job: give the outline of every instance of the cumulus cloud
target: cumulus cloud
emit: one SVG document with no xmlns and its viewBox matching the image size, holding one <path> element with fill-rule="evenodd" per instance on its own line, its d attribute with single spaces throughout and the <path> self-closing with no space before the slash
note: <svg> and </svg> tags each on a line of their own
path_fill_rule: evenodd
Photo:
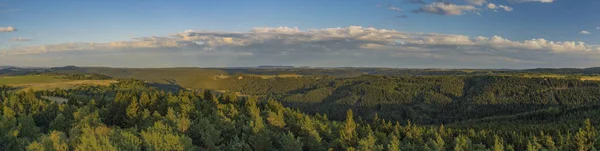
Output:
<svg viewBox="0 0 600 151">
<path fill-rule="evenodd" d="M 514 9 L 508 6 L 500 5 L 498 7 L 505 10 L 505 11 L 509 12 L 513 10 Z"/>
<path fill-rule="evenodd" d="M 547 3 L 551 3 L 555 1 L 553 0 L 510 0 L 508 1 L 514 3 L 519 3 L 532 2 L 536 2 Z"/>
<path fill-rule="evenodd" d="M 494 11 L 497 7 L 495 4 L 491 3 L 490 2 L 487 6 L 488 9 L 493 9 Z"/>
<path fill-rule="evenodd" d="M 582 30 L 584 31 L 580 31 L 579 34 L 588 35 L 592 33 L 586 30 Z"/>
<path fill-rule="evenodd" d="M 32 39 L 25 38 L 19 37 L 17 38 L 13 38 L 9 41 L 21 42 L 32 41 Z"/>
<path fill-rule="evenodd" d="M 542 38 L 520 41 L 511 40 L 499 36 L 483 37 L 474 37 L 463 35 L 428 33 L 414 33 L 372 28 L 366 28 L 358 26 L 305 30 L 289 27 L 257 28 L 244 32 L 194 31 L 190 30 L 163 37 L 142 37 L 127 41 L 103 43 L 69 43 L 28 47 L 11 48 L 6 50 L 0 50 L 0 56 L 14 56 L 4 58 L 0 60 L 21 56 L 31 56 L 60 54 L 64 56 L 68 54 L 103 54 L 118 53 L 168 55 L 180 54 L 187 57 L 194 56 L 207 59 L 228 60 L 241 64 L 274 64 L 291 63 L 320 66 L 327 65 L 357 65 L 388 66 L 400 63 L 420 65 L 426 64 L 438 67 L 449 64 L 458 65 L 485 66 L 487 61 L 489 66 L 528 65 L 553 65 L 548 62 L 570 62 L 564 59 L 572 59 L 586 63 L 594 63 L 583 61 L 600 59 L 600 47 L 575 41 L 556 42 Z M 359 63 L 355 60 L 366 60 Z M 235 59 L 231 57 L 242 57 Z"/>
<path fill-rule="evenodd" d="M 502 5 L 497 5 L 492 3 L 488 3 L 487 7 L 486 5 L 487 8 L 492 10 L 497 11 L 497 9 L 501 9 L 505 11 L 509 12 L 513 10 L 513 8 L 508 6 Z"/>
<path fill-rule="evenodd" d="M 477 10 L 477 8 L 473 6 L 469 5 L 459 5 L 448 3 L 439 2 L 435 2 L 430 4 L 422 6 L 421 8 L 415 11 L 416 12 L 420 12 L 431 13 L 441 15 L 460 15 L 464 13 L 462 12 L 469 11 L 473 11 Z"/>
<path fill-rule="evenodd" d="M 10 26 L 8 27 L 0 27 L 0 32 L 12 32 L 17 31 L 14 27 Z"/>
</svg>

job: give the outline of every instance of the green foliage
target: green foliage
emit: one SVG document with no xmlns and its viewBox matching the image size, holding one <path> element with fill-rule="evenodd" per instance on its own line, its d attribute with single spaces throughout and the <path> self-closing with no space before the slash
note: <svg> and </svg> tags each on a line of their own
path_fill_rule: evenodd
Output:
<svg viewBox="0 0 600 151">
<path fill-rule="evenodd" d="M 351 146 L 352 146 L 356 143 L 354 143 L 356 140 L 356 129 L 357 125 L 354 121 L 353 118 L 353 114 L 352 110 L 348 110 L 346 116 L 347 117 L 345 121 L 342 129 L 340 132 L 340 138 L 344 147 Z"/>
<path fill-rule="evenodd" d="M 210 123 L 210 121 L 204 117 L 193 122 L 190 129 L 187 133 L 188 136 L 193 140 L 193 144 L 194 144 L 206 150 L 219 150 L 221 146 L 219 145 L 221 144 L 223 139 L 221 136 L 221 130 L 217 129 L 215 124 Z"/>
<path fill-rule="evenodd" d="M 284 151 L 301 151 L 303 146 L 302 142 L 301 142 L 300 138 L 296 138 L 293 133 L 289 132 L 286 134 L 281 136 L 278 140 L 279 148 Z"/>
<path fill-rule="evenodd" d="M 322 103 L 334 113 L 342 109 L 342 120 L 330 120 L 331 114 L 309 114 L 289 103 L 252 97 L 235 97 L 228 94 L 217 94 L 209 91 L 201 92 L 190 91 L 168 92 L 150 87 L 142 82 L 126 80 L 110 86 L 88 86 L 66 90 L 18 92 L 0 90 L 1 105 L 0 128 L 0 150 L 164 150 L 374 150 L 459 150 L 594 150 L 600 145 L 597 124 L 598 106 L 588 101 L 578 101 L 580 106 L 552 105 L 551 100 L 547 106 L 521 100 L 520 104 L 496 98 L 502 105 L 475 99 L 485 93 L 474 93 L 475 89 L 462 89 L 466 86 L 487 87 L 469 80 L 513 86 L 513 84 L 499 84 L 507 79 L 495 77 L 480 77 L 476 79 L 453 77 L 400 77 L 393 78 L 373 76 L 352 78 L 340 83 L 333 82 L 323 86 L 341 85 Z M 354 104 L 337 108 L 333 106 L 337 99 L 347 95 L 354 95 L 358 98 Z M 513 98 L 528 93 L 493 88 L 492 95 L 497 96 L 509 96 Z M 60 104 L 40 98 L 41 94 L 70 98 L 68 103 Z M 408 96 L 410 103 L 384 104 L 395 101 L 386 97 L 391 95 Z M 411 117 L 418 117 L 418 121 L 391 118 L 396 113 L 404 113 Z M 567 80 L 565 85 L 577 86 L 577 82 Z M 533 83 L 525 84 L 532 87 L 544 87 Z M 550 85 L 562 85 L 560 81 L 553 81 Z M 463 85 L 460 89 L 449 86 L 454 84 Z M 497 115 L 485 118 L 478 114 Z M 508 119 L 515 124 L 500 122 Z M 452 122 L 463 118 L 468 120 L 460 122 Z M 453 101 L 438 100 L 445 97 Z M 401 86 L 410 90 L 398 90 Z M 455 120 L 453 116 L 465 116 Z M 525 91 L 530 88 L 515 88 Z M 442 123 L 451 122 L 445 125 L 436 125 Z M 322 87 L 317 91 L 325 91 Z M 370 113 L 371 109 L 378 112 Z"/>
<path fill-rule="evenodd" d="M 28 145 L 26 149 L 29 150 L 34 151 L 68 151 L 69 147 L 67 143 L 67 138 L 65 133 L 57 131 L 53 131 L 48 135 L 42 136 L 39 141 L 35 141 Z"/>
<path fill-rule="evenodd" d="M 179 134 L 175 132 L 172 128 L 165 124 L 161 122 L 156 122 L 153 127 L 148 128 L 148 129 L 141 132 L 141 136 L 143 140 L 144 147 L 148 150 L 180 150 L 178 151 L 187 150 L 192 150 L 196 147 L 192 144 L 192 140 L 184 135 Z"/>
</svg>

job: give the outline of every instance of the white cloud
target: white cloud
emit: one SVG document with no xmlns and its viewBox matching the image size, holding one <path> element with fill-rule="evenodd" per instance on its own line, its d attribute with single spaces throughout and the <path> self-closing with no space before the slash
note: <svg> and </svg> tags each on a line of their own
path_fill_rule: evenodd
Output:
<svg viewBox="0 0 600 151">
<path fill-rule="evenodd" d="M 579 34 L 588 35 L 592 33 L 586 30 L 582 30 L 584 31 L 580 31 Z"/>
<path fill-rule="evenodd" d="M 490 2 L 487 6 L 488 9 L 496 9 L 497 7 L 495 4 L 491 3 Z"/>
<path fill-rule="evenodd" d="M 509 12 L 513 10 L 514 9 L 508 6 L 500 5 L 498 7 L 505 10 L 505 11 Z"/>
<path fill-rule="evenodd" d="M 10 26 L 8 27 L 0 27 L 0 32 L 12 32 L 17 31 L 14 27 Z"/>
<path fill-rule="evenodd" d="M 28 47 L 11 48 L 6 50 L 0 50 L 0 56 L 27 56 L 50 55 L 65 56 L 69 54 L 108 54 L 115 53 L 169 55 L 178 54 L 188 56 L 206 57 L 210 59 L 221 58 L 242 64 L 251 63 L 260 64 L 268 61 L 293 62 L 301 64 L 310 64 L 338 59 L 340 65 L 358 63 L 351 60 L 365 60 L 362 65 L 368 65 L 381 66 L 400 63 L 422 63 L 434 65 L 445 65 L 464 60 L 470 60 L 467 65 L 481 65 L 491 60 L 496 61 L 488 65 L 493 66 L 511 64 L 556 65 L 551 62 L 574 62 L 566 59 L 574 59 L 581 63 L 594 64 L 596 59 L 600 59 L 600 46 L 589 45 L 582 42 L 574 41 L 555 42 L 542 38 L 520 41 L 511 40 L 499 36 L 485 37 L 474 37 L 463 35 L 428 33 L 414 33 L 372 28 L 366 28 L 358 26 L 306 30 L 299 30 L 298 28 L 282 27 L 271 28 L 267 27 L 255 28 L 247 32 L 189 31 L 182 32 L 166 37 L 143 37 L 128 41 L 101 43 L 69 43 Z M 244 57 L 249 58 L 244 62 L 239 58 L 234 59 L 231 57 Z M 380 64 L 369 64 L 368 62 L 382 63 Z M 397 57 L 404 58 L 399 61 Z M 1 60 L 13 57 L 6 57 Z"/>
<path fill-rule="evenodd" d="M 519 3 L 532 2 L 536 2 L 547 3 L 551 3 L 555 1 L 553 0 L 510 0 L 508 1 L 514 3 Z"/>
<path fill-rule="evenodd" d="M 488 3 L 487 8 L 492 10 L 497 11 L 497 9 L 502 9 L 508 12 L 512 11 L 514 9 L 508 6 L 501 5 L 497 5 L 492 3 Z"/>
<path fill-rule="evenodd" d="M 600 27 L 596 27 L 597 30 L 600 30 Z"/>
<path fill-rule="evenodd" d="M 473 5 L 481 6 L 486 3 L 487 3 L 487 0 L 466 0 L 468 4 Z"/>
<path fill-rule="evenodd" d="M 436 14 L 443 15 L 460 15 L 464 13 L 462 12 L 469 11 L 473 11 L 477 10 L 477 8 L 473 6 L 469 5 L 457 5 L 449 3 L 437 2 L 423 6 L 418 10 L 415 12 L 423 12 Z"/>
</svg>

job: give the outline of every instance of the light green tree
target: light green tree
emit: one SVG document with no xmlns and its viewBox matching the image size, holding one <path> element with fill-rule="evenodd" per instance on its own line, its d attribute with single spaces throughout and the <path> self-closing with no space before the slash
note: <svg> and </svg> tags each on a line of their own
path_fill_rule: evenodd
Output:
<svg viewBox="0 0 600 151">
<path fill-rule="evenodd" d="M 154 126 L 149 128 L 141 133 L 142 138 L 144 143 L 144 147 L 148 150 L 154 151 L 167 150 L 175 150 L 179 151 L 186 150 L 194 150 L 196 147 L 192 144 L 192 140 L 184 135 L 177 134 L 172 128 L 165 124 L 159 121 L 160 122 L 155 122 Z"/>
</svg>

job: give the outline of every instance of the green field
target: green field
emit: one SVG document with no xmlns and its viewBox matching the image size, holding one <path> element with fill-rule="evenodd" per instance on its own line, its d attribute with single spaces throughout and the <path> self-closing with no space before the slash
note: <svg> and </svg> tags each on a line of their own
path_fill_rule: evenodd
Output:
<svg viewBox="0 0 600 151">
<path fill-rule="evenodd" d="M 63 79 L 59 76 L 41 75 L 27 75 L 25 76 L 4 76 L 0 77 L 0 85 L 17 85 L 22 84 L 41 83 L 49 83 L 60 82 L 69 81 L 65 79 Z"/>
<path fill-rule="evenodd" d="M 63 76 L 51 75 L 26 75 L 24 76 L 4 76 L 0 77 L 0 85 L 7 85 L 15 87 L 21 90 L 31 89 L 36 90 L 48 90 L 57 88 L 66 89 L 72 88 L 83 85 L 99 85 L 106 86 L 117 81 L 112 80 L 71 80 L 63 78 Z"/>
</svg>

